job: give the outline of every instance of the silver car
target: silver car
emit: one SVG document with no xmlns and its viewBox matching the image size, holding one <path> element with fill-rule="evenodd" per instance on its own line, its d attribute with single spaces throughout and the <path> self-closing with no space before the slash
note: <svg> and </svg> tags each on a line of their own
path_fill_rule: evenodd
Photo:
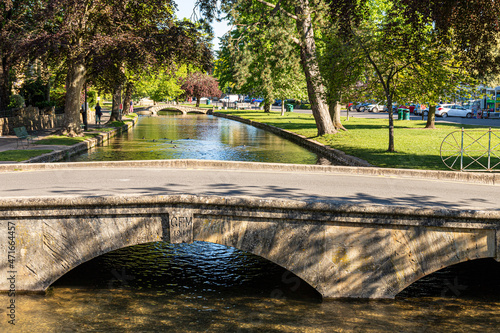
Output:
<svg viewBox="0 0 500 333">
<path fill-rule="evenodd" d="M 438 116 L 443 117 L 447 117 L 448 115 L 449 110 L 456 106 L 455 104 L 439 104 L 441 105 L 437 105 L 436 108 L 435 115 Z"/>
<path fill-rule="evenodd" d="M 386 105 L 384 105 L 384 102 L 380 102 L 376 103 L 367 104 L 366 109 L 367 110 L 370 112 L 376 113 L 382 111 L 386 111 L 387 109 Z"/>
<path fill-rule="evenodd" d="M 453 117 L 459 117 L 472 118 L 474 113 L 473 110 L 463 106 L 457 105 L 453 105 L 447 112 L 443 112 L 441 116 L 444 118 L 448 116 Z"/>
</svg>

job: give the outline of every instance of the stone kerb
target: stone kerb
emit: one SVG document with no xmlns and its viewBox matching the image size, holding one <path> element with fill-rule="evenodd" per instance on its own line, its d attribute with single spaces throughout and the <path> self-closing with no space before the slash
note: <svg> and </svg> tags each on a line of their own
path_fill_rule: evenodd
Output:
<svg viewBox="0 0 500 333">
<path fill-rule="evenodd" d="M 113 130 L 109 132 L 102 132 L 95 137 L 87 139 L 84 141 L 74 145 L 66 147 L 63 149 L 52 151 L 52 152 L 35 157 L 21 163 L 48 163 L 52 162 L 63 161 L 70 158 L 70 156 L 80 153 L 99 146 L 113 137 L 127 131 L 136 124 L 136 119 L 131 119 L 131 121 L 127 121 L 124 125 Z"/>
<path fill-rule="evenodd" d="M 274 126 L 256 122 L 236 116 L 216 112 L 212 115 L 237 121 L 268 131 L 300 145 L 329 159 L 334 161 L 342 165 L 352 166 L 367 167 L 373 166 L 371 164 L 359 158 L 346 154 L 340 150 L 334 149 L 301 135 Z"/>
<path fill-rule="evenodd" d="M 450 171 L 428 170 L 398 169 L 371 167 L 319 165 L 287 164 L 254 162 L 224 161 L 174 159 L 172 160 L 160 160 L 140 161 L 136 160 L 126 161 L 77 162 L 69 163 L 41 163 L 19 164 L 0 164 L 0 172 L 51 170 L 78 168 L 155 168 L 202 168 L 218 170 L 222 169 L 239 170 L 301 172 L 336 173 L 341 174 L 356 175 L 385 176 L 383 177 L 395 176 L 409 178 L 442 180 L 463 182 L 492 185 L 500 185 L 500 173 L 471 173 Z"/>
</svg>

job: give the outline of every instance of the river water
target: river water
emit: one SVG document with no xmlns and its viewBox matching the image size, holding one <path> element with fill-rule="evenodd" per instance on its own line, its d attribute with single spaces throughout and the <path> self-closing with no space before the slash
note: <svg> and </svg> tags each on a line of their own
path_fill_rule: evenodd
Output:
<svg viewBox="0 0 500 333">
<path fill-rule="evenodd" d="M 132 160 L 185 159 L 222 160 L 307 164 L 328 163 L 325 159 L 293 143 L 266 131 L 238 122 L 206 115 L 170 115 L 172 116 L 149 117 L 141 117 L 137 125 L 127 133 L 94 150 L 73 159 L 75 161 Z"/>
<path fill-rule="evenodd" d="M 402 292 L 393 300 L 323 300 L 315 290 L 286 270 L 260 257 L 220 245 L 201 242 L 190 244 L 172 244 L 157 242 L 121 249 L 96 258 L 79 266 L 55 282 L 44 295 L 16 295 L 16 326 L 8 324 L 6 315 L 0 317 L 0 332 L 266 332 L 500 332 L 500 264 L 492 259 L 477 260 L 447 268 L 423 278 Z M 137 127 L 121 139 L 115 140 L 105 147 L 80 158 L 86 160 L 118 159 L 127 155 L 136 159 L 167 158 L 191 158 L 201 151 L 206 159 L 235 158 L 242 161 L 247 156 L 258 161 L 295 163 L 316 163 L 319 158 L 272 137 L 266 145 L 275 151 L 269 154 L 255 142 L 268 135 L 245 125 L 203 116 L 142 118 Z M 8 295 L 0 295 L 0 303 L 5 310 L 9 300 Z M 210 143 L 210 138 L 220 139 L 219 143 Z M 288 154 L 278 153 L 286 147 Z M 235 126 L 236 133 L 226 129 Z M 181 126 L 174 128 L 179 118 Z M 189 128 L 201 124 L 203 128 Z M 220 130 L 210 129 L 213 125 Z"/>
</svg>

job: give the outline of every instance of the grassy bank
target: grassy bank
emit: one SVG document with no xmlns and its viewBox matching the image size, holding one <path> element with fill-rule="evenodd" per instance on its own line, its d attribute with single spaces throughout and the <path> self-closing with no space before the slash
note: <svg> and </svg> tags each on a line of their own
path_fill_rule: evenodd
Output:
<svg viewBox="0 0 500 333">
<path fill-rule="evenodd" d="M 104 126 L 106 127 L 92 128 L 81 137 L 71 137 L 59 135 L 51 135 L 36 141 L 32 144 L 40 145 L 61 146 L 70 146 L 84 141 L 88 139 L 93 138 L 99 135 L 99 132 L 109 132 L 125 125 L 125 122 L 129 122 L 138 117 L 136 114 L 133 114 L 124 116 L 123 121 L 114 121 Z M 18 162 L 27 160 L 53 151 L 52 149 L 24 149 L 22 150 L 11 150 L 0 152 L 0 161 L 13 161 Z"/>
<path fill-rule="evenodd" d="M 4 151 L 0 152 L 0 161 L 20 162 L 26 160 L 30 159 L 30 158 L 39 156 L 43 154 L 51 152 L 53 150 L 11 150 L 7 151 Z"/>
<path fill-rule="evenodd" d="M 442 141 L 449 133 L 459 130 L 463 127 L 467 129 L 487 129 L 487 127 L 469 126 L 458 124 L 436 124 L 437 128 L 433 130 L 425 129 L 426 121 L 409 121 L 395 120 L 395 146 L 396 152 L 392 153 L 387 152 L 389 135 L 388 124 L 388 119 L 350 118 L 349 122 L 342 118 L 342 123 L 348 131 L 342 131 L 337 134 L 318 137 L 313 115 L 288 112 L 282 118 L 279 112 L 265 113 L 261 111 L 244 110 L 240 111 L 232 110 L 219 110 L 219 112 L 233 115 L 292 131 L 349 154 L 363 159 L 376 166 L 382 167 L 445 170 L 449 170 L 442 161 L 440 155 L 440 149 Z"/>
</svg>

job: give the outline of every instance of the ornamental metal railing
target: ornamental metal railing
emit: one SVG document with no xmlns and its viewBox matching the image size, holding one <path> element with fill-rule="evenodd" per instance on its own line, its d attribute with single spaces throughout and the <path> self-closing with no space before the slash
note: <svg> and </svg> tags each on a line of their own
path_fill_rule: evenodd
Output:
<svg viewBox="0 0 500 333">
<path fill-rule="evenodd" d="M 488 131 L 480 130 L 465 130 L 463 127 L 461 130 L 452 132 L 445 137 L 441 145 L 440 152 L 441 158 L 444 164 L 449 168 L 453 170 L 466 171 L 500 171 L 500 130 L 492 130 L 490 127 Z"/>
</svg>

